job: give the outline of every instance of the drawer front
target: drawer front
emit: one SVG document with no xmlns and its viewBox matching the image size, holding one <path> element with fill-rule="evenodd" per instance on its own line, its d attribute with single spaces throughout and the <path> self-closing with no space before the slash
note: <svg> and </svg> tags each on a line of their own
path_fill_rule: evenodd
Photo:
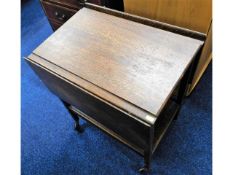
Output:
<svg viewBox="0 0 233 175">
<path fill-rule="evenodd" d="M 54 31 L 58 29 L 59 27 L 63 25 L 63 23 L 59 23 L 50 19 L 49 20 L 49 21 L 51 25 L 51 27 L 52 27 Z"/>
<path fill-rule="evenodd" d="M 52 92 L 59 97 L 59 98 L 72 105 L 82 112 L 89 116 L 93 120 L 99 123 L 106 128 L 111 131 L 112 136 L 116 135 L 121 137 L 115 137 L 122 141 L 122 140 L 127 141 L 128 145 L 139 150 L 143 155 L 143 152 L 147 146 L 150 130 L 150 126 L 138 121 L 135 119 L 130 117 L 125 113 L 102 101 L 75 86 L 75 85 L 69 83 L 65 80 L 45 69 L 33 63 L 29 62 L 29 63 L 45 84 L 50 90 Z"/>
<path fill-rule="evenodd" d="M 81 0 L 48 0 L 53 2 L 54 2 L 54 3 L 66 5 L 68 6 L 76 9 L 77 8 L 81 8 L 83 6 L 82 3 L 79 3 L 83 1 Z M 101 5 L 101 0 L 88 0 L 89 3 L 92 3 L 97 5 Z"/>
<path fill-rule="evenodd" d="M 55 5 L 54 4 L 42 1 L 42 4 L 48 18 L 49 18 L 53 20 L 58 22 L 56 23 L 63 23 L 65 22 L 77 12 L 76 10 L 69 9 L 61 6 Z"/>
</svg>

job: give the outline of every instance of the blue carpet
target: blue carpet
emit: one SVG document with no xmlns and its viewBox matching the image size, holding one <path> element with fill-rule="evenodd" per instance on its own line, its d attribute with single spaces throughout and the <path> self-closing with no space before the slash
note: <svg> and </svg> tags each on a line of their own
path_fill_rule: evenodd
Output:
<svg viewBox="0 0 233 175">
<path fill-rule="evenodd" d="M 117 141 L 111 138 L 92 125 L 88 125 L 83 134 L 77 134 L 73 129 L 73 122 L 70 116 L 57 97 L 50 93 L 22 58 L 21 65 L 21 137 L 21 166 L 23 175 L 83 175 L 87 174 L 116 175 L 120 175 L 124 174 L 131 175 L 137 174 L 136 169 L 143 164 L 143 159 L 136 153 Z M 160 175 L 207 175 L 212 174 L 212 134 L 212 64 L 210 64 L 202 79 L 195 90 L 189 98 L 187 98 L 179 116 L 178 120 L 173 122 L 166 135 L 161 142 L 153 157 L 153 174 Z M 44 14 L 40 5 L 39 0 L 30 0 L 22 6 L 21 17 L 21 57 L 29 55 L 36 47 L 52 34 L 52 30 Z"/>
</svg>

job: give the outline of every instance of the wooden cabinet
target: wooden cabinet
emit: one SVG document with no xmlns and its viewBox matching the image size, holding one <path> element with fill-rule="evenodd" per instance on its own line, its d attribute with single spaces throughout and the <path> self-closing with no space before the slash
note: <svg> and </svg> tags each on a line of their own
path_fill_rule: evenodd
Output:
<svg viewBox="0 0 233 175">
<path fill-rule="evenodd" d="M 71 17 L 78 11 L 83 7 L 82 1 L 80 0 L 41 0 L 41 4 L 48 19 L 50 23 L 50 24 L 54 31 L 60 27 L 62 25 Z M 88 2 L 93 3 L 97 5 L 102 5 L 102 1 L 100 0 L 88 0 Z"/>
<path fill-rule="evenodd" d="M 62 25 L 72 16 L 83 7 L 83 3 L 81 3 L 85 0 L 40 0 L 45 13 L 50 23 L 50 24 L 54 31 L 57 29 Z M 111 0 L 87 0 L 87 2 L 97 5 L 105 6 L 112 9 L 123 11 L 123 0 L 117 0 L 119 1 Z"/>
<path fill-rule="evenodd" d="M 76 13 L 76 10 L 71 9 L 57 5 L 47 2 L 43 2 L 45 1 L 41 2 L 44 8 L 44 9 L 46 12 L 48 19 L 49 19 L 57 23 L 63 23 L 65 22 Z"/>
<path fill-rule="evenodd" d="M 190 94 L 201 77 L 207 66 L 211 60 L 212 56 L 212 0 L 142 0 L 124 0 L 124 6 L 125 12 L 138 15 L 170 24 L 200 32 L 206 34 L 207 36 L 203 50 L 201 54 L 199 63 L 192 81 L 186 94 Z"/>
</svg>

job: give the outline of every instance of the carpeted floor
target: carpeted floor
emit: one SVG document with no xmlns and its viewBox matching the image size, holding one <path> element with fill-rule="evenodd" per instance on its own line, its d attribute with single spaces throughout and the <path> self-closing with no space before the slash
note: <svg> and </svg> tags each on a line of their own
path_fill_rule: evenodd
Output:
<svg viewBox="0 0 233 175">
<path fill-rule="evenodd" d="M 22 100 L 21 111 L 21 133 L 22 137 L 21 144 L 21 163 L 23 175 L 83 175 L 87 174 L 116 175 L 132 175 L 137 174 L 137 168 L 143 164 L 143 159 L 137 154 L 117 141 L 111 138 L 93 126 L 88 124 L 83 134 L 77 134 L 73 129 L 73 121 L 57 97 L 50 93 L 22 58 L 21 65 L 21 95 Z M 212 130 L 212 65 L 210 64 L 202 79 L 195 90 L 189 98 L 187 98 L 177 121 L 175 120 L 153 156 L 153 174 L 160 175 L 207 175 L 212 174 L 212 158 L 211 154 L 212 150 L 212 138 L 211 134 Z M 40 5 L 39 0 L 29 0 L 22 6 L 21 17 L 21 57 L 28 55 L 53 32 L 44 14 Z"/>
</svg>

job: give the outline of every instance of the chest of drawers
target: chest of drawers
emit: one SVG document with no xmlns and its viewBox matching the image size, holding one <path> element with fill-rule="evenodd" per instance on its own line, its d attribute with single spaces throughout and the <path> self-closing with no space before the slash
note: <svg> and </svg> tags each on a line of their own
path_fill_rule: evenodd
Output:
<svg viewBox="0 0 233 175">
<path fill-rule="evenodd" d="M 83 8 L 83 4 L 82 0 L 40 0 L 45 13 L 50 23 L 50 24 L 54 31 L 60 27 L 62 25 L 72 16 L 78 11 L 82 8 Z M 88 2 L 98 5 L 103 5 L 103 0 L 88 0 Z"/>
<path fill-rule="evenodd" d="M 62 25 L 72 16 L 83 7 L 85 2 L 86 2 L 101 6 L 105 6 L 109 8 L 118 10 L 123 11 L 124 7 L 123 6 L 123 0 L 76 0 L 40 0 L 45 13 L 53 30 L 55 31 L 57 29 Z"/>
</svg>

